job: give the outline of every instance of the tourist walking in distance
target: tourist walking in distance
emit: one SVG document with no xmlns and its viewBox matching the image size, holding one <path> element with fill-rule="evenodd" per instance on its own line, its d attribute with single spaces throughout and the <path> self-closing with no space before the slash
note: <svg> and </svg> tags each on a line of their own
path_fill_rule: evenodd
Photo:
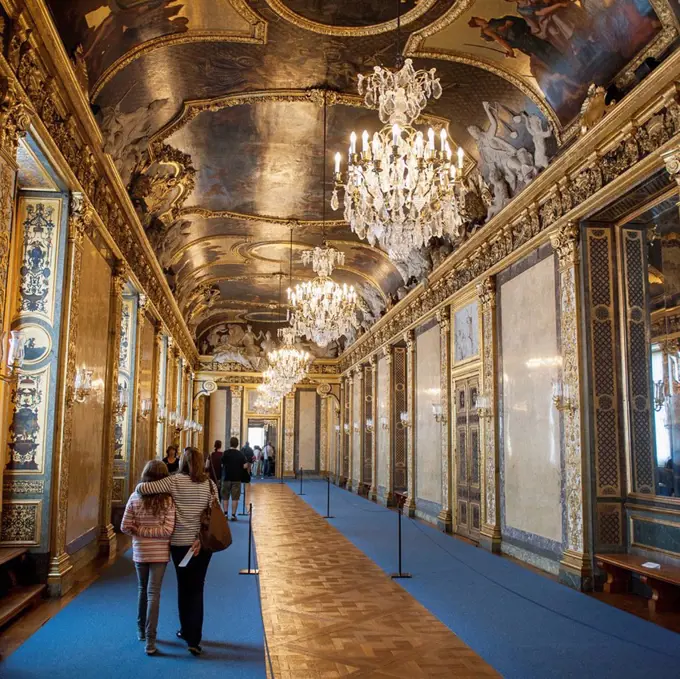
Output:
<svg viewBox="0 0 680 679">
<path fill-rule="evenodd" d="M 171 538 L 171 556 L 176 570 L 178 591 L 178 603 L 180 626 L 177 636 L 186 641 L 190 653 L 195 656 L 201 655 L 202 650 L 201 646 L 204 610 L 203 599 L 205 579 L 212 552 L 202 548 L 198 537 L 200 532 L 202 513 L 211 506 L 213 498 L 217 499 L 217 489 L 205 473 L 203 455 L 195 448 L 186 448 L 180 460 L 178 473 L 158 481 L 143 483 L 137 486 L 137 492 L 143 495 L 154 495 L 160 493 L 169 493 L 175 502 L 176 510 L 175 528 Z M 185 567 L 178 566 L 190 549 L 194 554 Z"/>
<path fill-rule="evenodd" d="M 253 467 L 252 472 L 252 477 L 255 478 L 260 474 L 262 463 L 262 450 L 259 445 L 255 445 L 253 449 L 254 455 Z"/>
<path fill-rule="evenodd" d="M 221 461 L 223 453 L 221 440 L 216 440 L 214 443 L 214 450 L 207 456 L 205 468 L 211 479 L 217 486 L 221 502 L 221 476 L 220 472 L 221 468 Z"/>
<path fill-rule="evenodd" d="M 169 474 L 174 474 L 178 472 L 179 466 L 179 459 L 177 455 L 178 449 L 173 445 L 169 445 L 166 450 L 166 455 L 163 461 L 166 465 L 168 469 Z"/>
<path fill-rule="evenodd" d="M 221 467 L 222 471 L 222 497 L 223 509 L 226 516 L 229 516 L 229 502 L 231 498 L 231 521 L 237 521 L 237 511 L 241 490 L 241 484 L 243 480 L 244 471 L 247 471 L 248 464 L 245 456 L 238 448 L 239 439 L 233 436 L 230 440 L 230 447 L 225 452 L 222 457 Z"/>
<path fill-rule="evenodd" d="M 148 656 L 156 653 L 156 640 L 159 612 L 161 587 L 167 564 L 170 558 L 170 539 L 175 526 L 176 515 L 175 504 L 170 494 L 162 494 L 143 496 L 136 492 L 131 495 L 126 506 L 121 525 L 121 531 L 132 536 L 133 555 L 138 581 L 138 638 L 146 642 L 145 649 Z M 150 483 L 167 478 L 169 474 L 166 464 L 158 460 L 151 460 L 145 464 L 141 479 L 142 483 Z"/>
</svg>

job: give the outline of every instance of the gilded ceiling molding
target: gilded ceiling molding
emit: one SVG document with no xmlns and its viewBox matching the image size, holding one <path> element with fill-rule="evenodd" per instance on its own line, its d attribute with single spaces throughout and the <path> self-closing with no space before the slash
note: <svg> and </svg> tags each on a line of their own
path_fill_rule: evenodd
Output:
<svg viewBox="0 0 680 679">
<path fill-rule="evenodd" d="M 246 260 L 237 249 L 250 242 L 250 236 L 245 236 L 226 234 L 221 234 L 214 236 L 204 236 L 189 242 L 183 245 L 173 252 L 172 259 L 169 261 L 171 266 L 176 265 L 184 254 L 193 247 L 206 242 L 211 242 L 223 240 L 233 240 L 238 238 L 240 242 L 235 242 L 229 249 L 230 252 L 241 258 L 243 264 Z"/>
<path fill-rule="evenodd" d="M 344 37 L 358 37 L 375 35 L 396 30 L 397 26 L 397 19 L 368 26 L 335 26 L 318 22 L 304 17 L 293 11 L 280 0 L 265 0 L 271 9 L 282 18 L 296 27 L 324 35 Z M 400 20 L 402 26 L 406 26 L 424 15 L 436 4 L 437 0 L 421 0 L 410 10 L 403 15 Z"/>
<path fill-rule="evenodd" d="M 106 85 L 120 72 L 136 60 L 160 48 L 191 43 L 210 42 L 222 42 L 266 45 L 268 23 L 261 17 L 243 0 L 229 0 L 233 7 L 251 26 L 251 36 L 237 34 L 226 30 L 190 30 L 184 33 L 161 36 L 144 42 L 136 46 L 124 54 L 106 69 L 90 89 L 90 101 L 93 103 Z"/>
<path fill-rule="evenodd" d="M 203 112 L 215 112 L 228 108 L 265 102 L 286 103 L 313 103 L 321 107 L 326 103 L 330 106 L 347 106 L 369 110 L 373 110 L 366 106 L 361 96 L 315 88 L 308 89 L 274 89 L 235 93 L 208 99 L 185 101 L 179 114 L 152 136 L 149 146 L 153 148 L 160 145 Z M 416 124 L 429 125 L 437 131 L 442 127 L 449 129 L 450 120 L 444 117 L 425 114 L 416 119 Z M 228 213 L 236 215 L 240 213 Z"/>
<path fill-rule="evenodd" d="M 178 211 L 178 216 L 196 216 L 205 219 L 232 219 L 238 221 L 271 223 L 285 226 L 288 228 L 295 228 L 303 226 L 320 227 L 322 224 L 322 220 L 309 220 L 285 218 L 281 218 L 264 215 L 259 215 L 235 212 L 227 210 L 222 210 L 216 211 L 193 206 L 185 206 Z M 326 220 L 326 226 L 343 226 L 347 223 L 343 220 Z"/>
<path fill-rule="evenodd" d="M 432 315 L 456 294 L 482 277 L 496 273 L 530 252 L 569 222 L 577 223 L 663 167 L 663 153 L 677 145 L 680 135 L 680 82 L 674 81 L 680 71 L 680 52 L 674 52 L 613 109 L 605 119 L 564 151 L 559 158 L 530 184 L 505 208 L 444 261 L 431 275 L 352 344 L 340 359 L 343 373 Z"/>
</svg>

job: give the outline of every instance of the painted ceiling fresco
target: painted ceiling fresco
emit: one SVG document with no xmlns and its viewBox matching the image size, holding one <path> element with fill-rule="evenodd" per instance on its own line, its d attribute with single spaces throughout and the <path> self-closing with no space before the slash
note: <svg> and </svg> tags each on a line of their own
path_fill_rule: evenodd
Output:
<svg viewBox="0 0 680 679">
<path fill-rule="evenodd" d="M 104 147 L 115 162 L 188 323 L 200 344 L 215 325 L 254 323 L 275 329 L 280 318 L 279 287 L 287 288 L 293 235 L 292 277 L 294 284 L 313 275 L 301 262 L 300 253 L 327 240 L 347 255 L 335 278 L 360 290 L 366 327 L 455 246 L 442 242 L 402 263 L 391 262 L 384 253 L 361 242 L 329 207 L 323 225 L 323 167 L 327 170 L 326 197 L 332 189 L 332 153 L 345 152 L 350 131 L 379 130 L 377 112 L 365 108 L 356 94 L 356 76 L 378 65 L 393 66 L 397 50 L 414 57 L 416 68 L 436 68 L 444 90 L 441 98 L 428 104 L 425 123 L 446 126 L 454 142 L 464 147 L 471 168 L 482 161 L 470 130 L 489 128 L 488 104 L 510 116 L 523 110 L 535 117 L 560 141 L 577 114 L 591 82 L 606 85 L 626 79 L 648 56 L 660 57 L 677 34 L 667 0 L 594 0 L 587 2 L 540 0 L 405 0 L 399 9 L 395 0 L 48 0 L 65 45 L 81 72 L 86 71 L 91 102 L 102 131 Z M 323 91 L 328 91 L 328 155 L 323 157 Z M 396 31 L 398 10 L 402 31 Z"/>
</svg>

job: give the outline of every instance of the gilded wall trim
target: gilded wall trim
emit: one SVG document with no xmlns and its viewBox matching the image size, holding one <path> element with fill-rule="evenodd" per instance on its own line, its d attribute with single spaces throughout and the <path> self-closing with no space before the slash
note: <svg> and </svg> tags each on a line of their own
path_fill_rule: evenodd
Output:
<svg viewBox="0 0 680 679">
<path fill-rule="evenodd" d="M 363 369 L 364 374 L 363 379 L 363 408 L 361 424 L 363 435 L 361 482 L 371 486 L 373 481 L 373 468 L 375 440 L 374 428 L 375 426 L 374 409 L 375 395 L 373 378 L 375 367 L 375 359 L 365 365 Z M 372 419 L 374 424 L 373 431 L 369 431 L 366 423 L 369 418 Z"/>
<path fill-rule="evenodd" d="M 294 464 L 295 460 L 295 390 L 284 396 L 284 438 L 283 461 L 283 469 L 277 473 L 280 475 L 282 470 L 284 476 L 290 476 L 295 474 Z M 277 467 L 282 467 L 277 459 Z"/>
<path fill-rule="evenodd" d="M 392 429 L 391 436 L 392 446 L 391 450 L 392 462 L 390 466 L 392 473 L 392 490 L 402 493 L 407 492 L 407 480 L 408 472 L 407 457 L 409 444 L 408 439 L 408 429 L 404 427 L 400 419 L 400 412 L 408 412 L 407 365 L 406 347 L 393 347 L 391 357 L 391 388 L 389 392 L 393 397 L 391 401 L 391 425 Z"/>
<path fill-rule="evenodd" d="M 382 426 L 379 421 L 378 408 L 378 366 L 376 356 L 369 357 L 369 373 L 366 378 L 371 380 L 371 388 L 372 400 L 370 406 L 370 416 L 373 422 L 373 432 L 371 438 L 371 446 L 370 450 L 371 462 L 371 474 L 369 495 L 369 499 L 377 502 L 378 494 L 378 462 L 377 458 L 378 442 L 378 432 Z"/>
<path fill-rule="evenodd" d="M 451 367 L 451 308 L 446 306 L 438 310 L 436 316 L 439 325 L 440 337 L 440 402 L 444 419 L 441 423 L 441 442 L 440 446 L 441 464 L 441 509 L 437 519 L 441 526 L 449 532 L 452 528 L 453 514 L 451 505 L 452 475 L 451 455 L 452 447 L 451 430 L 452 426 L 451 385 L 450 371 Z"/>
</svg>

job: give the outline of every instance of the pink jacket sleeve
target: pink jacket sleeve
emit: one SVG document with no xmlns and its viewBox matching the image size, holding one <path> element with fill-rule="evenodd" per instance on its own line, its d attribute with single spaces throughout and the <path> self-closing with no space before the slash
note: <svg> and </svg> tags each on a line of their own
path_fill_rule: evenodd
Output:
<svg viewBox="0 0 680 679">
<path fill-rule="evenodd" d="M 137 535 L 146 538 L 150 538 L 169 539 L 174 531 L 176 512 L 174 501 L 171 498 L 169 507 L 163 514 L 163 521 L 152 527 L 139 526 L 137 530 Z"/>
<path fill-rule="evenodd" d="M 137 535 L 136 525 L 135 502 L 132 496 L 128 500 L 121 523 L 121 531 L 129 535 Z"/>
</svg>

